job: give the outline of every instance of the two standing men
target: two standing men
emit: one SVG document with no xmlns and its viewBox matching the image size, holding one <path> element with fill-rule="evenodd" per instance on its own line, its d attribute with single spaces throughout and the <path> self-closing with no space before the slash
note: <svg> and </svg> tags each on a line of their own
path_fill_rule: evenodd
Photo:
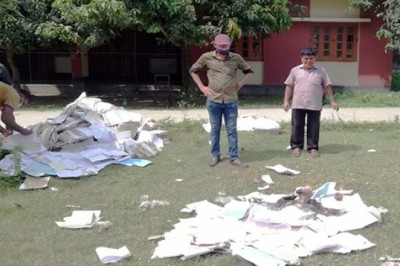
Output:
<svg viewBox="0 0 400 266">
<path fill-rule="evenodd" d="M 251 68 L 240 55 L 229 51 L 231 43 L 229 36 L 224 34 L 218 34 L 214 40 L 214 51 L 204 53 L 192 66 L 189 71 L 195 83 L 208 99 L 206 104 L 211 125 L 211 147 L 212 159 L 209 165 L 213 167 L 220 162 L 220 136 L 222 117 L 224 117 L 228 139 L 230 164 L 244 168 L 248 166 L 239 160 L 238 151 L 237 126 L 238 110 L 238 92 L 253 74 Z M 285 82 L 285 91 L 283 105 L 283 110 L 288 111 L 290 107 L 289 101 L 292 97 L 292 129 L 290 141 L 293 156 L 299 157 L 304 147 L 304 129 L 307 121 L 307 149 L 314 158 L 319 156 L 319 141 L 320 119 L 322 107 L 322 101 L 324 93 L 329 97 L 332 108 L 338 112 L 339 106 L 334 99 L 330 79 L 325 69 L 314 64 L 316 53 L 312 48 L 304 48 L 301 52 L 302 64 L 293 68 Z M 201 69 L 207 69 L 208 85 L 204 85 L 199 75 Z M 244 73 L 244 77 L 237 83 L 236 74 L 238 69 Z"/>
</svg>

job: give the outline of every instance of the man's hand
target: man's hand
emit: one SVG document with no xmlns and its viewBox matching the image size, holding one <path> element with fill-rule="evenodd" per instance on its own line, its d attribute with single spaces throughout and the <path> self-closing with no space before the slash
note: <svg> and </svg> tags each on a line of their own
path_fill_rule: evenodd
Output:
<svg viewBox="0 0 400 266">
<path fill-rule="evenodd" d="M 338 111 L 339 111 L 339 106 L 334 100 L 333 102 L 332 100 L 331 105 L 333 109 L 333 110 Z"/>
<path fill-rule="evenodd" d="M 207 87 L 209 86 L 205 86 L 199 89 L 203 92 L 204 96 L 205 94 L 208 98 L 211 94 L 211 92 L 209 88 Z"/>
<path fill-rule="evenodd" d="M 27 136 L 25 135 L 29 135 L 33 133 L 33 131 L 29 129 L 24 128 L 23 127 L 20 131 L 21 134 Z"/>
<path fill-rule="evenodd" d="M 288 101 L 284 101 L 284 102 L 282 106 L 283 109 L 287 112 L 290 108 L 289 102 Z"/>
<path fill-rule="evenodd" d="M 3 132 L 1 133 L 6 137 L 7 137 L 13 134 L 13 131 L 11 130 L 6 130 Z"/>
</svg>

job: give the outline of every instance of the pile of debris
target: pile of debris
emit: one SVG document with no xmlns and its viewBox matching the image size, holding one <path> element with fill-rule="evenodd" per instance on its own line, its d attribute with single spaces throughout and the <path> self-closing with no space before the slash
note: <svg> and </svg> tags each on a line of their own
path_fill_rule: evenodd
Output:
<svg viewBox="0 0 400 266">
<path fill-rule="evenodd" d="M 156 124 L 152 119 L 144 121 L 139 113 L 133 113 L 126 111 L 123 107 L 118 107 L 94 97 L 87 97 L 86 93 L 82 93 L 75 101 L 67 105 L 57 117 L 48 120 L 32 126 L 34 134 L 27 136 L 16 134 L 8 137 L 2 141 L 2 149 L 9 150 L 19 150 L 17 154 L 20 158 L 22 171 L 32 176 L 53 175 L 64 178 L 77 177 L 97 174 L 100 169 L 110 164 L 134 165 L 136 161 L 131 158 L 148 158 L 156 155 L 169 141 L 168 132 L 163 130 L 155 130 Z M 0 169 L 9 169 L 2 174 L 10 175 L 15 174 L 15 169 L 12 165 L 15 160 L 13 153 L 6 156 L 0 163 Z"/>
<path fill-rule="evenodd" d="M 285 194 L 272 194 L 268 195 L 257 192 L 223 201 L 224 207 L 205 201 L 188 204 L 182 212 L 195 212 L 198 216 L 186 219 L 180 219 L 180 222 L 174 225 L 174 229 L 161 235 L 164 239 L 159 242 L 151 258 L 179 257 L 183 260 L 208 253 L 229 252 L 233 255 L 240 257 L 256 265 L 301 265 L 301 258 L 321 252 L 348 253 L 354 250 L 361 250 L 370 248 L 376 245 L 362 236 L 349 233 L 348 231 L 365 227 L 382 221 L 381 214 L 388 211 L 381 207 L 377 208 L 365 205 L 361 199 L 360 195 L 351 191 L 338 191 L 334 189 L 336 183 L 330 182 L 313 191 L 310 186 L 296 188 L 293 193 Z"/>
</svg>

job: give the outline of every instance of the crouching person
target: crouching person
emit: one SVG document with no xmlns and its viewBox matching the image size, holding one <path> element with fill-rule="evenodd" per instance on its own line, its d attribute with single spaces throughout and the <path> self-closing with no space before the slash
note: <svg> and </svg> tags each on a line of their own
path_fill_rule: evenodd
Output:
<svg viewBox="0 0 400 266">
<path fill-rule="evenodd" d="M 14 130 L 24 135 L 29 135 L 33 132 L 30 129 L 24 128 L 17 124 L 14 115 L 14 110 L 20 107 L 24 104 L 27 104 L 30 100 L 30 95 L 28 91 L 22 90 L 18 90 L 18 92 L 12 87 L 4 82 L 0 82 L 0 107 L 2 110 L 1 117 L 1 121 L 5 124 L 5 128 L 0 125 L 0 132 L 6 137 L 13 134 Z"/>
</svg>

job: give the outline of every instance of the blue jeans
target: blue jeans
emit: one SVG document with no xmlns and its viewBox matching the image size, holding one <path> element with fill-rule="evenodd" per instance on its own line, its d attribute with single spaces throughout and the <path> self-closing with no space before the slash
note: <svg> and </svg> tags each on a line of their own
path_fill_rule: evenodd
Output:
<svg viewBox="0 0 400 266">
<path fill-rule="evenodd" d="M 224 103 L 218 103 L 207 100 L 206 106 L 209 114 L 209 118 L 211 126 L 210 139 L 211 137 L 211 150 L 212 156 L 220 156 L 220 134 L 222 122 L 222 116 L 224 119 L 225 125 L 227 133 L 229 149 L 229 154 L 230 160 L 238 159 L 238 142 L 237 129 L 238 107 L 238 102 Z"/>
</svg>

